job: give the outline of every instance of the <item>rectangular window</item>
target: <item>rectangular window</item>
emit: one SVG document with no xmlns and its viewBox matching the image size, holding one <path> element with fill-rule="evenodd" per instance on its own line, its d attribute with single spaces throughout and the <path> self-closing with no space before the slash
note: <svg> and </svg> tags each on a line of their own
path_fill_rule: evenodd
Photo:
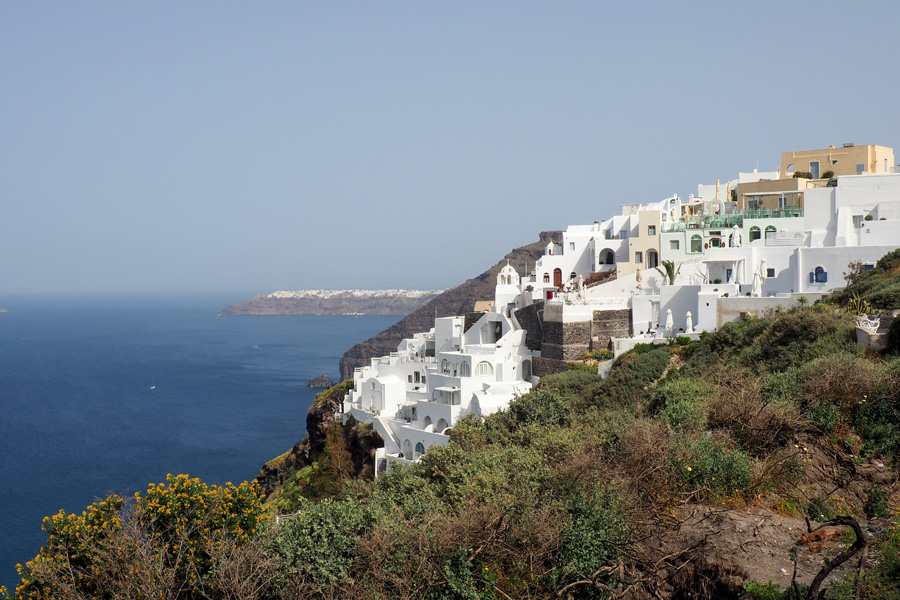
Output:
<svg viewBox="0 0 900 600">
<path fill-rule="evenodd" d="M 775 277 L 775 269 L 773 268 L 767 268 L 766 278 L 767 277 L 768 278 Z"/>
<path fill-rule="evenodd" d="M 670 240 L 670 250 L 679 250 L 679 240 Z"/>
<path fill-rule="evenodd" d="M 575 249 L 575 243 L 570 241 L 569 246 L 570 251 L 574 251 Z"/>
<path fill-rule="evenodd" d="M 862 174 L 865 170 L 865 165 L 862 163 L 860 163 L 856 165 L 856 170 L 857 174 Z"/>
<path fill-rule="evenodd" d="M 620 231 L 620 239 L 628 239 L 628 231 L 625 229 L 624 229 Z"/>
<path fill-rule="evenodd" d="M 635 252 L 635 263 L 643 263 L 643 259 L 642 252 Z"/>
<path fill-rule="evenodd" d="M 649 225 L 648 228 L 648 236 L 652 236 L 656 235 L 656 226 L 654 225 Z"/>
<path fill-rule="evenodd" d="M 809 161 L 809 169 L 812 179 L 819 179 L 820 171 L 820 165 L 819 161 Z"/>
</svg>

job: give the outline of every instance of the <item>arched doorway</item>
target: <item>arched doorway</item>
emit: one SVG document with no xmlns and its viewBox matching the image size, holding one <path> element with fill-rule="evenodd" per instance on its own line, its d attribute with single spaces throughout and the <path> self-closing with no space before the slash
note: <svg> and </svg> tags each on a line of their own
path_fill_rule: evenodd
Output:
<svg viewBox="0 0 900 600">
<path fill-rule="evenodd" d="M 659 266 L 659 258 L 657 250 L 648 250 L 647 255 L 647 268 L 655 268 Z"/>
<path fill-rule="evenodd" d="M 560 268 L 555 268 L 553 274 L 553 285 L 558 287 L 562 285 L 562 272 Z"/>
</svg>

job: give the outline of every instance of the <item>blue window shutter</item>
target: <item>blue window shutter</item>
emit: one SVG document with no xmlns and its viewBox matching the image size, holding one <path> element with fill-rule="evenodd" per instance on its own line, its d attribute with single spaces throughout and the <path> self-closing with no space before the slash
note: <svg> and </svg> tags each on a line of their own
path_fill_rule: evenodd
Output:
<svg viewBox="0 0 900 600">
<path fill-rule="evenodd" d="M 828 279 L 827 272 L 823 272 L 823 282 L 826 283 L 827 283 Z"/>
<path fill-rule="evenodd" d="M 809 283 L 815 283 L 815 274 L 814 272 L 810 272 L 809 275 Z"/>
</svg>

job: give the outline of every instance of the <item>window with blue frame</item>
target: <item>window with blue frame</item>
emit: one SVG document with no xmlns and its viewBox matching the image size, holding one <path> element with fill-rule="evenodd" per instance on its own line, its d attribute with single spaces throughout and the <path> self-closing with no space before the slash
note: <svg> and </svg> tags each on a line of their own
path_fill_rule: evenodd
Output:
<svg viewBox="0 0 900 600">
<path fill-rule="evenodd" d="M 810 283 L 827 283 L 827 273 L 823 267 L 817 266 L 814 271 L 810 272 L 809 276 L 810 278 Z"/>
</svg>

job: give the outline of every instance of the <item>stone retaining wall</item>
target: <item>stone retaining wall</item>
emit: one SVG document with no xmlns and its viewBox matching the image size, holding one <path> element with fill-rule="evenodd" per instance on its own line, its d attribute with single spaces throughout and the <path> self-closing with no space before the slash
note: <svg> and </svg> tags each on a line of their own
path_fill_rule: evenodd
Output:
<svg viewBox="0 0 900 600">
<path fill-rule="evenodd" d="M 532 365 L 533 375 L 540 377 L 562 372 L 568 371 L 568 365 L 563 361 L 551 359 L 542 356 L 532 358 Z"/>
<path fill-rule="evenodd" d="M 610 349 L 612 338 L 623 338 L 633 336 L 632 321 L 632 309 L 614 309 L 612 310 L 594 310 L 593 315 L 591 337 L 591 350 Z"/>
</svg>

